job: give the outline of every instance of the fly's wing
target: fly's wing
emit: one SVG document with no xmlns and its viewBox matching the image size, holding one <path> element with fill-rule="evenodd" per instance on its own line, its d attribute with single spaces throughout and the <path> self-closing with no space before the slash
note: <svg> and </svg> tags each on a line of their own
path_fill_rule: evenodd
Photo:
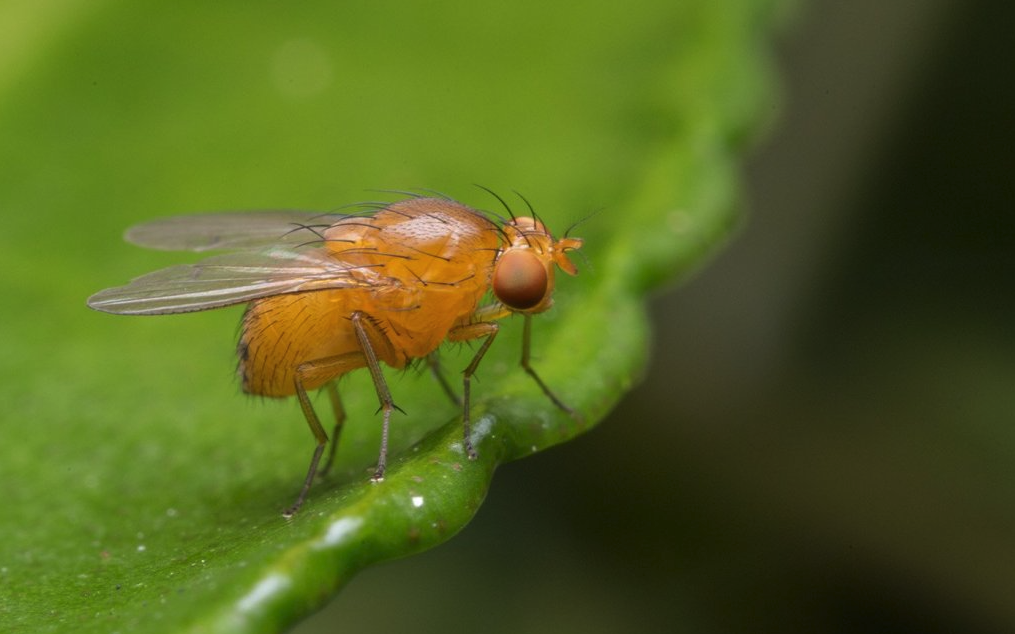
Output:
<svg viewBox="0 0 1015 634">
<path fill-rule="evenodd" d="M 187 250 L 194 251 L 254 249 L 283 245 L 295 246 L 322 240 L 322 231 L 345 216 L 345 214 L 290 210 L 275 210 L 186 215 L 157 219 L 129 228 L 125 235 L 127 241 L 140 246 L 163 250 Z"/>
<path fill-rule="evenodd" d="M 104 290 L 90 297 L 87 303 L 93 309 L 115 314 L 148 315 L 190 312 L 226 306 L 278 294 L 341 288 L 371 288 L 392 284 L 396 281 L 376 274 L 367 267 L 359 267 L 337 260 L 322 249 L 299 249 L 278 246 L 261 252 L 245 251 L 211 257 L 194 264 L 173 266 L 134 279 L 127 285 Z"/>
</svg>

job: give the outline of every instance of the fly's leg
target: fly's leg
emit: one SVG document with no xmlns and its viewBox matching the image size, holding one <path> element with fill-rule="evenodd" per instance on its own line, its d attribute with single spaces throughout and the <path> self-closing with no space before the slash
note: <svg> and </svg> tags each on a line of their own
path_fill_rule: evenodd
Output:
<svg viewBox="0 0 1015 634">
<path fill-rule="evenodd" d="M 492 343 L 499 330 L 499 326 L 491 322 L 480 322 L 456 327 L 450 331 L 448 337 L 449 341 L 464 341 L 484 337 L 485 339 L 477 351 L 471 362 L 463 372 L 463 435 L 465 451 L 470 459 L 476 459 L 477 455 L 471 441 L 471 417 L 470 408 L 471 404 L 470 389 L 471 380 L 480 362 Z"/>
<path fill-rule="evenodd" d="M 385 472 L 388 443 L 390 415 L 393 410 L 397 409 L 402 412 L 394 403 L 384 377 L 370 335 L 379 343 L 390 346 L 389 342 L 381 331 L 362 313 L 358 311 L 352 314 L 351 319 L 355 333 L 374 384 L 383 414 L 381 445 L 377 465 L 372 480 L 376 482 L 382 480 Z"/>
<path fill-rule="evenodd" d="M 530 365 L 531 320 L 531 315 L 525 314 L 524 321 L 521 366 L 530 377 L 532 377 L 544 393 L 553 403 L 553 404 L 566 413 L 579 423 L 583 421 L 581 414 L 561 401 L 549 388 Z"/>
<path fill-rule="evenodd" d="M 463 402 L 461 398 L 457 396 L 454 391 L 443 372 L 440 364 L 438 352 L 435 351 L 426 356 L 427 365 L 430 369 L 432 374 L 445 393 L 454 404 L 459 407 L 463 407 Z"/>
<path fill-rule="evenodd" d="M 333 464 L 342 429 L 346 416 L 337 388 L 336 382 L 332 381 L 325 386 L 334 414 L 335 422 L 328 454 L 324 465 L 320 470 L 317 475 L 322 478 L 328 474 Z"/>
<path fill-rule="evenodd" d="M 317 442 L 305 480 L 295 503 L 283 513 L 288 517 L 294 515 L 302 505 L 309 490 L 318 472 L 318 466 L 328 441 L 328 437 L 313 407 L 305 387 L 306 383 L 338 377 L 352 370 L 366 366 L 370 370 L 384 414 L 380 455 L 373 479 L 377 481 L 383 478 L 386 459 L 390 413 L 392 409 L 398 409 L 393 402 L 383 376 L 370 336 L 382 344 L 390 345 L 386 338 L 361 313 L 357 312 L 350 317 L 362 352 L 354 352 L 304 363 L 297 367 L 295 374 L 295 384 L 296 394 L 307 422 Z M 332 445 L 321 475 L 327 472 L 332 465 L 345 415 L 334 381 L 329 381 L 326 388 L 335 413 L 336 421 Z"/>
<path fill-rule="evenodd" d="M 294 504 L 284 511 L 286 518 L 294 515 L 302 505 L 318 471 L 318 464 L 328 441 L 328 437 L 315 411 L 305 388 L 305 384 L 322 376 L 333 378 L 365 365 L 364 355 L 357 353 L 350 353 L 303 363 L 296 368 L 294 382 L 298 400 L 309 427 L 317 442 L 304 483 Z M 329 468 L 333 456 L 344 414 L 336 421 L 335 436 L 325 469 Z M 336 416 L 341 408 L 334 382 L 329 382 L 330 389 L 329 396 L 333 391 L 332 404 L 337 405 Z"/>
</svg>

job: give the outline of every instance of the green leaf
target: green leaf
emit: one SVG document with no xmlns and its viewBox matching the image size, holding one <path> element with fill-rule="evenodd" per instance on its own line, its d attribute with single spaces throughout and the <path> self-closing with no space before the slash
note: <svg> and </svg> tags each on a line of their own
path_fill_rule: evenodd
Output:
<svg viewBox="0 0 1015 634">
<path fill-rule="evenodd" d="M 727 236 L 736 221 L 738 157 L 773 103 L 765 43 L 779 8 L 775 1 L 605 3 L 578 11 L 543 3 L 301 3 L 282 6 L 176 5 L 172 8 L 113 3 L 17 2 L 0 7 L 0 90 L 2 97 L 0 280 L 5 305 L 0 363 L 0 491 L 6 504 L 0 525 L 0 630 L 24 632 L 277 632 L 317 608 L 363 567 L 433 547 L 464 527 L 485 497 L 495 467 L 585 433 L 637 380 L 648 350 L 645 293 L 687 272 Z M 112 317 L 85 309 L 88 294 L 181 259 L 179 254 L 150 253 L 119 243 L 124 227 L 152 217 L 201 210 L 267 207 L 328 208 L 377 196 L 366 189 L 432 187 L 475 206 L 496 207 L 472 182 L 524 193 L 556 232 L 602 208 L 573 231 L 587 240 L 581 276 L 559 280 L 555 309 L 534 321 L 534 364 L 549 386 L 584 415 L 582 424 L 557 411 L 518 366 L 521 321 L 508 318 L 474 385 L 477 461 L 462 455 L 460 415 L 423 372 L 388 373 L 392 393 L 407 415 L 394 417 L 392 463 L 383 483 L 369 482 L 380 436 L 375 396 L 368 377 L 354 373 L 340 385 L 349 413 L 335 473 L 315 485 L 301 513 L 287 521 L 280 513 L 294 498 L 314 444 L 295 402 L 244 398 L 230 372 L 239 308 L 157 319 Z M 443 361 L 449 370 L 465 366 L 471 350 L 451 347 Z"/>
</svg>

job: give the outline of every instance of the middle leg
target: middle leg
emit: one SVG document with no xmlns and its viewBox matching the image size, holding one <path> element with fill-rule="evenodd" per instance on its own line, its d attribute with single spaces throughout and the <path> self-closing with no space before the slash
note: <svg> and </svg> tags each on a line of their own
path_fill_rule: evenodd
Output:
<svg viewBox="0 0 1015 634">
<path fill-rule="evenodd" d="M 479 322 L 453 328 L 448 335 L 448 341 L 465 341 L 485 337 L 485 339 L 477 351 L 472 360 L 463 372 L 463 397 L 462 401 L 463 415 L 463 438 L 465 450 L 469 458 L 474 460 L 477 456 L 471 441 L 471 380 L 477 369 L 480 362 L 492 343 L 500 328 L 496 323 L 488 322 Z"/>
</svg>

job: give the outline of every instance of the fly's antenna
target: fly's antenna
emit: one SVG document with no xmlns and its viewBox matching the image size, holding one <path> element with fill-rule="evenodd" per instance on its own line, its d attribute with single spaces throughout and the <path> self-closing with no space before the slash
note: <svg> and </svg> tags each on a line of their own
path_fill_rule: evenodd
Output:
<svg viewBox="0 0 1015 634">
<path fill-rule="evenodd" d="M 577 251 L 570 252 L 574 254 L 582 260 L 582 269 L 588 271 L 594 271 L 594 267 L 591 261 L 588 256 L 584 250 L 577 250 Z"/>
<path fill-rule="evenodd" d="M 478 184 L 473 184 L 477 187 L 485 191 L 497 199 L 507 212 L 513 222 L 516 218 L 513 212 L 509 206 L 502 197 L 492 190 L 482 185 Z"/>
<path fill-rule="evenodd" d="M 586 222 L 606 209 L 604 208 L 599 208 L 587 214 L 571 224 L 564 233 L 563 237 L 567 238 L 571 232 L 580 225 Z"/>
</svg>

